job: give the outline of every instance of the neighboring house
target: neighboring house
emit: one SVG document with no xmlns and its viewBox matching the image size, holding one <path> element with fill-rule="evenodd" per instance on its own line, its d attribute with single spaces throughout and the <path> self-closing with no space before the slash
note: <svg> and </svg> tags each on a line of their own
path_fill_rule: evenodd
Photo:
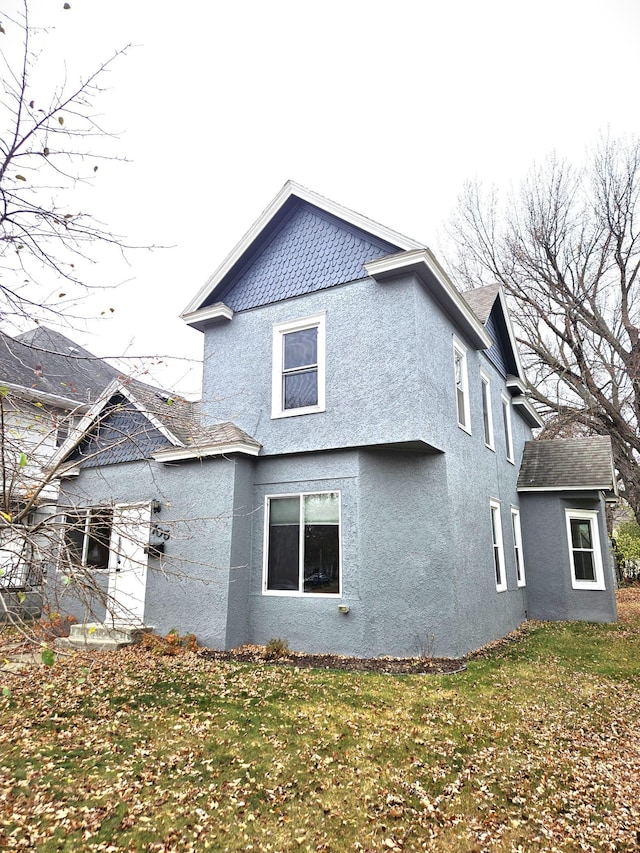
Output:
<svg viewBox="0 0 640 853">
<path fill-rule="evenodd" d="M 515 629 L 525 618 L 616 620 L 616 609 L 604 514 L 605 501 L 616 494 L 609 439 L 533 442 L 532 429 L 542 424 L 530 401 L 502 290 L 498 286 L 460 294 L 428 248 L 289 182 L 185 310 L 183 319 L 204 334 L 203 398 L 200 407 L 114 383 L 59 452 L 68 468 L 60 500 L 76 531 L 78 518 L 85 519 L 82 536 L 66 537 L 66 552 L 76 563 L 57 575 L 77 618 L 194 632 L 204 645 L 225 648 L 283 637 L 293 649 L 361 656 L 431 654 L 457 657 Z M 81 572 L 99 573 L 105 595 L 81 602 Z"/>
<path fill-rule="evenodd" d="M 0 392 L 1 420 L 0 443 L 2 462 L 0 473 L 0 590 L 22 590 L 38 587 L 41 581 L 43 558 L 38 552 L 38 540 L 26 531 L 55 511 L 58 495 L 58 483 L 54 479 L 48 483 L 44 468 L 69 434 L 69 429 L 101 395 L 109 383 L 119 375 L 118 371 L 63 335 L 41 326 L 15 337 L 0 333 Z M 31 502 L 33 508 L 24 519 L 25 525 L 15 525 L 15 516 Z"/>
</svg>

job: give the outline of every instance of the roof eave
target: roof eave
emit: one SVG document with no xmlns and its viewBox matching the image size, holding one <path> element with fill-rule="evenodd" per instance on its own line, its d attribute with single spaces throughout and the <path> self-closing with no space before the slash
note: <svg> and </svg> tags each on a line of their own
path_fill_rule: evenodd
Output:
<svg viewBox="0 0 640 853">
<path fill-rule="evenodd" d="M 365 264 L 366 271 L 374 280 L 383 283 L 406 273 L 414 274 L 455 323 L 459 329 L 476 349 L 488 349 L 492 343 L 491 338 L 430 250 L 423 248 L 381 258 Z"/>
<path fill-rule="evenodd" d="M 184 313 L 180 315 L 186 324 L 200 331 L 204 331 L 205 327 L 216 324 L 221 324 L 231 320 L 234 314 L 233 310 L 222 302 L 218 302 L 213 305 L 193 311 Z"/>
<path fill-rule="evenodd" d="M 523 396 L 514 396 L 511 401 L 513 406 L 517 406 L 522 409 L 521 413 L 528 425 L 533 428 L 540 428 L 544 426 L 544 423 L 540 416 L 528 398 Z"/>
<path fill-rule="evenodd" d="M 258 456 L 262 446 L 247 442 L 238 441 L 223 444 L 205 445 L 194 447 L 169 448 L 160 450 L 151 455 L 154 460 L 165 463 L 219 456 L 225 456 L 235 453 L 239 453 L 251 456 Z"/>
</svg>

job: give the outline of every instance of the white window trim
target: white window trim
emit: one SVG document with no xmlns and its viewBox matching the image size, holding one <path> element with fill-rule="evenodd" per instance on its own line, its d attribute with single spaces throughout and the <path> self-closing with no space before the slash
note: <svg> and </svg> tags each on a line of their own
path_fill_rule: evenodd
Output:
<svg viewBox="0 0 640 853">
<path fill-rule="evenodd" d="M 604 572 L 601 552 L 598 519 L 598 513 L 594 511 L 571 509 L 565 509 L 567 540 L 571 570 L 572 588 L 578 590 L 605 590 Z M 593 549 L 593 557 L 595 577 L 594 581 L 581 580 L 576 578 L 573 548 L 570 523 L 572 519 L 588 520 L 590 525 Z"/>
<path fill-rule="evenodd" d="M 454 362 L 454 385 L 457 422 L 459 427 L 471 435 L 469 390 L 467 356 L 467 350 L 458 339 L 454 337 L 453 340 Z M 464 423 L 461 422 L 458 415 L 457 385 L 455 373 L 456 354 L 460 357 L 461 361 L 463 404 Z"/>
<path fill-rule="evenodd" d="M 341 504 L 341 492 L 337 489 L 270 494 L 265 496 L 264 510 L 263 553 L 263 569 L 262 594 L 268 596 L 278 596 L 298 598 L 337 599 L 342 598 L 342 527 Z M 302 509 L 303 504 L 303 498 L 308 495 L 333 494 L 338 495 L 338 573 L 339 593 L 318 593 L 306 592 L 302 589 L 303 581 L 302 568 L 299 564 L 299 590 L 268 590 L 269 521 L 270 517 L 269 503 L 271 499 L 294 497 L 299 498 Z M 301 541 L 304 536 L 304 525 L 300 523 L 300 531 Z M 300 548 L 300 560 L 303 560 L 304 549 Z"/>
<path fill-rule="evenodd" d="M 511 403 L 509 397 L 503 394 L 501 395 L 503 420 L 505 424 L 506 431 L 505 436 L 506 454 L 506 458 L 510 463 L 515 464 L 513 445 L 512 423 L 511 412 Z M 506 421 L 505 418 L 505 412 L 506 414 Z"/>
<path fill-rule="evenodd" d="M 526 587 L 526 582 L 525 568 L 523 555 L 522 540 L 520 517 L 520 513 L 519 509 L 512 507 L 511 512 L 514 547 L 514 558 L 515 562 L 517 583 L 518 587 Z M 520 576 L 518 576 L 518 562 L 521 570 Z"/>
<path fill-rule="evenodd" d="M 498 547 L 498 559 L 500 580 L 496 580 L 496 591 L 501 592 L 507 590 L 503 536 L 501 514 L 501 505 L 499 500 L 490 499 L 490 512 L 492 555 L 492 559 L 491 564 L 495 573 L 495 564 L 494 549 Z M 494 510 L 496 519 L 495 532 L 497 535 L 497 541 L 494 541 Z"/>
<path fill-rule="evenodd" d="M 325 411 L 325 381 L 326 335 L 325 331 L 326 319 L 326 312 L 291 321 L 273 324 L 272 361 L 272 419 L 321 412 Z M 284 409 L 283 388 L 283 350 L 284 336 L 289 333 L 314 328 L 318 329 L 317 342 L 317 382 L 318 400 L 317 405 L 292 409 Z"/>
<path fill-rule="evenodd" d="M 485 445 L 490 449 L 495 451 L 494 431 L 493 425 L 492 412 L 491 383 L 488 375 L 483 371 L 481 371 L 481 388 L 483 412 L 483 432 L 485 428 L 484 421 L 484 414 L 485 396 L 486 394 L 487 418 L 488 437 L 485 433 Z"/>
</svg>

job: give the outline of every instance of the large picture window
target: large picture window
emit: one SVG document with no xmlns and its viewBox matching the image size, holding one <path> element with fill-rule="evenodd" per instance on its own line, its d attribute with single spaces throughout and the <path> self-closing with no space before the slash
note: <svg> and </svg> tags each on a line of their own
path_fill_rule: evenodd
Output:
<svg viewBox="0 0 640 853">
<path fill-rule="evenodd" d="M 605 589 L 603 568 L 598 527 L 598 515 L 595 511 L 573 510 L 566 510 L 567 531 L 572 578 L 572 585 L 574 589 Z"/>
<path fill-rule="evenodd" d="M 75 510 L 67 513 L 64 540 L 64 550 L 61 568 L 74 567 L 87 567 L 103 570 L 107 570 L 109 566 L 109 551 L 112 522 L 112 509 L 102 507 L 79 510 Z"/>
<path fill-rule="evenodd" d="M 264 591 L 269 593 L 314 594 L 340 594 L 340 497 L 338 492 L 317 493 L 267 497 L 266 502 Z"/>
<path fill-rule="evenodd" d="M 272 399 L 272 417 L 280 417 L 324 411 L 325 405 L 325 315 L 321 314 L 290 322 L 276 324 L 274 328 L 273 347 Z"/>
</svg>

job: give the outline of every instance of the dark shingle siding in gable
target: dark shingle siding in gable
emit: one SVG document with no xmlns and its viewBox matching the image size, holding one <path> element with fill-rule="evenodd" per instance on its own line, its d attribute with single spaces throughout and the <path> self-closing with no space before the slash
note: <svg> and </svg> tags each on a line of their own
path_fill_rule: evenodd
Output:
<svg viewBox="0 0 640 853">
<path fill-rule="evenodd" d="M 498 331 L 494 316 L 492 313 L 485 323 L 485 327 L 492 339 L 492 344 L 486 352 L 487 357 L 500 373 L 502 376 L 506 378 L 508 371 L 501 342 L 501 337 Z"/>
<path fill-rule="evenodd" d="M 149 458 L 153 452 L 170 444 L 165 436 L 150 423 L 147 418 L 130 403 L 121 402 L 113 406 L 111 412 L 100 421 L 98 428 L 93 430 L 68 460 L 80 462 L 81 467 L 88 468 L 140 460 Z"/>
<path fill-rule="evenodd" d="M 235 311 L 247 309 L 327 288 L 331 286 L 365 277 L 364 263 L 400 250 L 394 246 L 354 228 L 304 203 L 292 215 L 259 254 L 220 295 L 220 299 Z"/>
<path fill-rule="evenodd" d="M 518 489 L 574 489 L 585 488 L 614 489 L 611 442 L 608 436 L 594 436 L 586 438 L 529 441 L 525 445 L 518 481 Z"/>
</svg>

